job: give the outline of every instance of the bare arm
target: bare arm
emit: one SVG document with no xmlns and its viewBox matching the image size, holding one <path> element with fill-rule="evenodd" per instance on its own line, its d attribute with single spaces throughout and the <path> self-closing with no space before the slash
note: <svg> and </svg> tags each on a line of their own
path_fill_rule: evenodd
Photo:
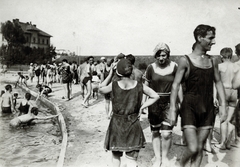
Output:
<svg viewBox="0 0 240 167">
<path fill-rule="evenodd" d="M 170 121 L 171 121 L 171 125 L 174 125 L 175 123 L 175 114 L 174 114 L 176 111 L 176 104 L 178 93 L 180 97 L 180 102 L 182 98 L 179 92 L 181 88 L 181 82 L 188 67 L 187 61 L 186 58 L 182 57 L 181 57 L 179 61 L 178 69 L 177 70 L 172 87 L 170 98 L 170 108 L 169 112 L 172 117 Z"/>
<path fill-rule="evenodd" d="M 112 83 L 109 84 L 109 85 L 101 87 L 100 85 L 99 91 L 100 93 L 105 94 L 110 93 L 112 90 Z"/>
<path fill-rule="evenodd" d="M 218 67 L 216 60 L 217 59 L 213 59 L 214 76 L 214 80 L 216 89 L 218 93 L 219 99 L 220 97 L 220 99 L 219 103 L 220 101 L 219 111 L 221 122 L 224 122 L 226 119 L 227 118 L 226 111 L 225 95 L 225 91 L 223 85 L 221 81 L 219 72 Z"/>
<path fill-rule="evenodd" d="M 15 109 L 14 111 L 15 107 L 13 101 L 13 96 L 11 94 L 9 98 L 10 100 L 10 104 L 12 111 L 13 114 L 15 111 Z"/>
<path fill-rule="evenodd" d="M 60 115 L 58 114 L 56 115 L 49 116 L 45 117 L 42 117 L 34 116 L 34 119 L 39 120 L 45 120 L 57 117 L 58 116 Z"/>
<path fill-rule="evenodd" d="M 182 85 L 180 84 L 178 93 L 178 97 L 181 104 L 183 100 L 183 92 Z"/>
<path fill-rule="evenodd" d="M 139 116 L 141 115 L 142 111 L 142 110 L 156 102 L 160 97 L 159 96 L 154 90 L 147 86 L 143 84 L 143 93 L 149 97 L 145 102 L 144 101 L 140 109 Z"/>
<path fill-rule="evenodd" d="M 101 88 L 108 85 L 110 82 L 112 78 L 113 72 L 113 68 L 111 68 L 111 69 L 108 76 L 107 77 L 100 85 L 99 88 Z M 102 93 L 103 93 L 103 92 L 102 91 Z"/>
<path fill-rule="evenodd" d="M 237 73 L 235 75 L 232 82 L 233 88 L 236 89 L 240 88 L 240 68 Z"/>
<path fill-rule="evenodd" d="M 143 94 L 143 98 L 142 102 L 145 102 L 147 99 L 147 95 L 145 94 Z M 149 87 L 149 83 L 146 79 L 144 82 L 145 85 Z"/>
</svg>

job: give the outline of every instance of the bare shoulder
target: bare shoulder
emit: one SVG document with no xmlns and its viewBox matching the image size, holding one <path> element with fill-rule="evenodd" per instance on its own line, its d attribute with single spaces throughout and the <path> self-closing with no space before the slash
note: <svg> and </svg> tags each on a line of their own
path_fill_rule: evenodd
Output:
<svg viewBox="0 0 240 167">
<path fill-rule="evenodd" d="M 178 61 L 178 66 L 181 67 L 188 67 L 189 64 L 187 59 L 186 56 L 181 56 Z"/>
</svg>

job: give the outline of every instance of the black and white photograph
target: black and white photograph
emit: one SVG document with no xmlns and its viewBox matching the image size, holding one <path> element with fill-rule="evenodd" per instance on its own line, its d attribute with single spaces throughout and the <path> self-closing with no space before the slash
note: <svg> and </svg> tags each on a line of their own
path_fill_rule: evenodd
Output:
<svg viewBox="0 0 240 167">
<path fill-rule="evenodd" d="M 0 167 L 240 167 L 240 161 L 240 1 L 234 0 L 95 0 L 0 0 L 0 163 Z"/>
</svg>

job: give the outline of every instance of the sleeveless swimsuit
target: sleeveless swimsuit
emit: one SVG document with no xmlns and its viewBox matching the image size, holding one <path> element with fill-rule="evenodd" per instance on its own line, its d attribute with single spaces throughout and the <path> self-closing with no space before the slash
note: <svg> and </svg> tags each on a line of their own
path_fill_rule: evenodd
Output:
<svg viewBox="0 0 240 167">
<path fill-rule="evenodd" d="M 104 148 L 107 150 L 115 151 L 119 151 L 123 152 L 124 151 L 128 152 L 140 150 L 144 146 L 145 142 L 145 138 L 138 118 L 139 110 L 141 106 L 142 97 L 143 93 L 143 85 L 138 82 L 136 86 L 132 89 L 124 90 L 120 88 L 117 81 L 112 82 L 112 98 L 113 114 L 111 119 L 109 125 L 105 139 Z"/>
<path fill-rule="evenodd" d="M 214 70 L 213 65 L 209 68 L 201 68 L 197 67 L 193 64 L 188 56 L 186 56 L 190 66 L 190 70 L 188 78 L 185 80 L 186 90 L 184 98 L 182 103 L 180 112 L 182 128 L 201 128 L 208 129 L 212 128 L 214 120 L 214 116 L 213 93 L 213 88 Z"/>
</svg>

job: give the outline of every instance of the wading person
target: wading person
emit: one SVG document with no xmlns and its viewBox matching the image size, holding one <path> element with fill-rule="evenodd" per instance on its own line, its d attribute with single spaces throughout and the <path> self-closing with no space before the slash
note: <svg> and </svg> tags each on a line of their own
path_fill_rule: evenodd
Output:
<svg viewBox="0 0 240 167">
<path fill-rule="evenodd" d="M 6 89 L 5 94 L 4 92 L 1 96 L 1 101 L 0 101 L 2 113 L 8 114 L 15 113 L 14 108 L 15 110 L 13 102 L 13 96 L 11 92 L 12 92 L 12 86 L 8 84 L 8 85 L 5 86 L 5 91 Z"/>
<path fill-rule="evenodd" d="M 174 124 L 175 120 L 174 114 L 176 110 L 176 106 L 177 94 L 179 90 L 180 84 L 184 79 L 186 89 L 181 108 L 180 112 L 182 129 L 185 137 L 187 146 L 184 151 L 181 158 L 180 163 L 181 166 L 185 166 L 189 160 L 192 166 L 199 167 L 201 163 L 203 155 L 203 148 L 210 131 L 212 129 L 214 120 L 213 85 L 214 81 L 219 96 L 222 102 L 219 107 L 219 110 L 221 122 L 224 122 L 226 118 L 226 109 L 224 89 L 220 77 L 217 64 L 215 59 L 211 59 L 206 52 L 211 50 L 211 46 L 215 44 L 215 28 L 208 25 L 198 25 L 194 31 L 194 36 L 196 45 L 193 52 L 188 55 L 184 56 L 179 59 L 178 69 L 173 83 L 172 88 L 170 100 L 170 112 L 172 116 L 172 124 Z"/>
<path fill-rule="evenodd" d="M 55 115 L 42 117 L 37 116 L 39 111 L 38 108 L 34 107 L 30 108 L 27 114 L 22 115 L 15 118 L 10 121 L 10 126 L 14 128 L 20 127 L 21 126 L 25 124 L 29 125 L 34 120 L 45 120 L 57 117 L 59 115 Z"/>
<path fill-rule="evenodd" d="M 104 94 L 112 92 L 112 98 L 113 112 L 107 132 L 104 146 L 106 150 L 112 151 L 112 161 L 114 167 L 120 167 L 121 163 L 121 157 L 124 151 L 126 154 L 128 167 L 136 167 L 138 162 L 136 162 L 140 149 L 145 145 L 145 138 L 142 129 L 140 125 L 139 119 L 142 110 L 157 101 L 159 97 L 157 93 L 147 86 L 137 81 L 130 79 L 130 76 L 132 72 L 132 65 L 130 61 L 126 59 L 123 59 L 118 62 L 116 72 L 120 79 L 119 81 L 114 81 L 108 85 L 111 80 L 113 74 L 113 70 L 112 68 L 107 78 L 103 82 L 100 87 L 99 91 Z M 150 97 L 150 98 L 141 105 L 143 93 Z"/>
</svg>

